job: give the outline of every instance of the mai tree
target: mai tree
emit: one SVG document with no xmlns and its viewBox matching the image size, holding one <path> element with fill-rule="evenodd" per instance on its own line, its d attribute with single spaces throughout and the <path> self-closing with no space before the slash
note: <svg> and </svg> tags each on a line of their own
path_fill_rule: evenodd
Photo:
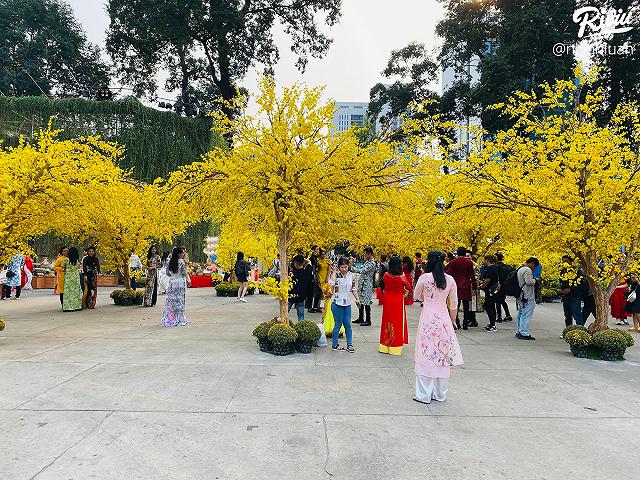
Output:
<svg viewBox="0 0 640 480">
<path fill-rule="evenodd" d="M 121 150 L 116 146 L 93 137 L 64 140 L 57 139 L 58 131 L 49 129 L 40 133 L 32 145 L 22 139 L 16 148 L 0 148 L 0 212 L 0 249 L 28 251 L 28 240 L 51 231 L 74 233 L 77 214 L 93 202 L 102 201 L 93 192 L 117 183 L 123 172 L 116 164 Z"/>
<path fill-rule="evenodd" d="M 234 133 L 234 149 L 215 148 L 200 161 L 185 167 L 170 176 L 168 187 L 186 204 L 203 209 L 203 213 L 220 221 L 222 225 L 240 215 L 252 224 L 252 231 L 273 236 L 280 257 L 282 278 L 288 279 L 287 257 L 302 238 L 307 239 L 310 234 L 337 237 L 352 234 L 349 220 L 358 208 L 374 204 L 381 204 L 408 184 L 411 174 L 412 155 L 401 154 L 396 145 L 375 141 L 362 147 L 354 130 L 341 133 L 332 132 L 332 120 L 335 109 L 334 102 L 324 103 L 321 99 L 323 89 L 293 85 L 278 95 L 273 78 L 264 77 L 257 98 L 258 112 L 254 117 L 245 112 L 233 121 L 220 113 L 215 124 L 222 134 Z M 286 292 L 275 295 L 280 299 L 280 320 L 288 323 Z"/>
<path fill-rule="evenodd" d="M 565 252 L 578 259 L 595 297 L 596 307 L 596 321 L 590 327 L 592 331 L 606 329 L 608 321 L 608 300 L 623 276 L 638 266 L 638 249 L 640 237 L 640 160 L 632 142 L 640 133 L 640 118 L 637 104 L 620 104 L 608 124 L 601 125 L 596 121 L 603 107 L 601 90 L 593 88 L 594 74 L 580 75 L 574 80 L 541 85 L 541 94 L 519 92 L 504 103 L 494 107 L 509 118 L 514 127 L 497 133 L 466 161 L 455 164 L 449 187 L 455 193 L 457 210 L 472 210 L 504 213 L 501 229 L 511 238 L 534 239 L 542 249 Z M 603 270 L 598 267 L 600 261 L 607 263 Z"/>
</svg>

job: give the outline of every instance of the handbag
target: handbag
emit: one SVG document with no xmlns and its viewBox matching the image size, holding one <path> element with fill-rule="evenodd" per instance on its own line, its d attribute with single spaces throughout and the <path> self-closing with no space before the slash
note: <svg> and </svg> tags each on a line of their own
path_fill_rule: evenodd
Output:
<svg viewBox="0 0 640 480">
<path fill-rule="evenodd" d="M 627 302 L 629 303 L 633 303 L 636 301 L 637 297 L 637 288 L 629 294 L 627 298 Z"/>
<path fill-rule="evenodd" d="M 1 270 L 0 271 L 0 284 L 5 284 L 7 279 L 7 270 L 3 270 L 5 269 Z"/>
</svg>

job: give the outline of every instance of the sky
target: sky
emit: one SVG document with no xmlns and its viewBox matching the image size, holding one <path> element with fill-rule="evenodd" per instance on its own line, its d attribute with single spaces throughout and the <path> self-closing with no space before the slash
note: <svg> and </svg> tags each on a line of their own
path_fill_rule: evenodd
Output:
<svg viewBox="0 0 640 480">
<path fill-rule="evenodd" d="M 287 36 L 280 32 L 275 32 L 281 59 L 275 70 L 277 84 L 285 86 L 302 80 L 310 86 L 326 85 L 326 96 L 337 101 L 368 101 L 371 87 L 384 79 L 379 73 L 384 69 L 392 50 L 401 48 L 414 41 L 423 43 L 431 50 L 436 48 L 435 26 L 444 13 L 441 5 L 435 0 L 343 0 L 342 17 L 339 23 L 330 29 L 325 26 L 325 30 L 334 41 L 328 53 L 321 59 L 310 59 L 305 73 L 301 74 L 295 67 L 296 57 L 290 52 Z M 104 6 L 104 0 L 66 0 L 73 8 L 77 18 L 83 26 L 90 41 L 104 47 L 105 34 L 109 21 Z M 250 91 L 255 91 L 262 67 L 253 69 L 242 84 Z M 159 93 L 162 97 L 175 98 L 176 94 Z M 432 87 L 439 91 L 439 82 Z"/>
</svg>

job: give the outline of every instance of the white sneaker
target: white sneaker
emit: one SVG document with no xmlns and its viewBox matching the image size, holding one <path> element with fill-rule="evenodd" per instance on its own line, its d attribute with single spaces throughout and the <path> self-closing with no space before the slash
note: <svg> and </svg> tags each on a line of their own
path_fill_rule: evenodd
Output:
<svg viewBox="0 0 640 480">
<path fill-rule="evenodd" d="M 237 302 L 241 301 L 240 300 L 239 296 L 238 298 L 237 296 L 235 300 L 237 301 L 235 302 Z"/>
<path fill-rule="evenodd" d="M 240 297 L 240 301 L 245 302 L 243 303 L 248 303 L 246 299 L 247 298 L 242 297 L 241 299 Z"/>
</svg>

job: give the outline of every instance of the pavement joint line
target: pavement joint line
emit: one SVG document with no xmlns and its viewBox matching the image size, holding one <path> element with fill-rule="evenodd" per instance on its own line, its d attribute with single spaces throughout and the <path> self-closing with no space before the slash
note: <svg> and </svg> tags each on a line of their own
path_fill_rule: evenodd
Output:
<svg viewBox="0 0 640 480">
<path fill-rule="evenodd" d="M 247 366 L 247 367 L 238 382 L 224 410 L 226 412 L 233 401 L 242 384 L 242 383 L 248 374 L 251 368 L 251 366 Z"/>
<path fill-rule="evenodd" d="M 322 415 L 323 430 L 325 442 L 325 456 L 324 471 L 331 477 L 335 476 L 330 472 L 329 473 L 328 467 L 330 459 L 330 445 L 328 435 L 328 431 L 326 421 L 326 414 Z"/>
<path fill-rule="evenodd" d="M 38 397 L 47 393 L 52 390 L 61 386 L 83 374 L 89 371 L 99 365 L 101 364 L 97 363 L 88 368 L 76 374 L 60 383 L 57 384 L 37 394 L 33 397 L 14 408 L 14 410 L 19 408 L 28 403 L 32 401 Z"/>
<path fill-rule="evenodd" d="M 581 385 L 573 383 L 565 379 L 558 376 L 551 372 L 546 372 L 550 375 L 555 378 L 573 387 L 584 389 L 585 387 Z M 606 401 L 603 400 L 604 403 L 608 405 L 608 406 L 621 411 L 633 417 L 640 418 L 640 417 L 639 417 L 633 413 L 626 411 L 626 410 L 615 405 L 610 402 Z"/>
<path fill-rule="evenodd" d="M 73 344 L 78 343 L 83 340 L 79 340 L 75 339 L 76 340 L 68 342 L 61 345 L 48 349 L 33 355 L 28 356 L 22 359 L 16 359 L 19 360 L 26 360 L 31 359 L 43 354 L 48 353 L 55 350 L 59 348 L 62 348 Z"/>
<path fill-rule="evenodd" d="M 137 410 L 115 409 L 36 409 L 21 408 L 17 409 L 0 409 L 0 412 L 6 413 L 29 412 L 66 412 L 95 413 L 102 412 L 114 414 L 171 414 L 194 415 L 202 414 L 209 415 L 250 415 L 273 416 L 318 416 L 351 418 L 358 417 L 397 417 L 420 418 L 430 417 L 447 418 L 507 419 L 540 420 L 560 420 L 558 419 L 579 421 L 590 420 L 610 420 L 615 419 L 639 422 L 640 418 L 636 417 L 616 416 L 548 416 L 498 415 L 468 415 L 436 413 L 429 415 L 417 413 L 343 413 L 321 412 L 265 412 L 243 411 L 199 410 L 194 411 L 182 410 Z"/>
<path fill-rule="evenodd" d="M 32 476 L 29 480 L 35 480 L 39 475 L 47 470 L 51 466 L 59 459 L 69 451 L 76 446 L 82 442 L 101 427 L 104 423 L 104 422 L 114 413 L 110 411 L 102 418 L 98 424 L 91 429 L 77 441 L 64 450 L 58 455 L 49 463 L 40 469 L 37 473 Z"/>
</svg>

